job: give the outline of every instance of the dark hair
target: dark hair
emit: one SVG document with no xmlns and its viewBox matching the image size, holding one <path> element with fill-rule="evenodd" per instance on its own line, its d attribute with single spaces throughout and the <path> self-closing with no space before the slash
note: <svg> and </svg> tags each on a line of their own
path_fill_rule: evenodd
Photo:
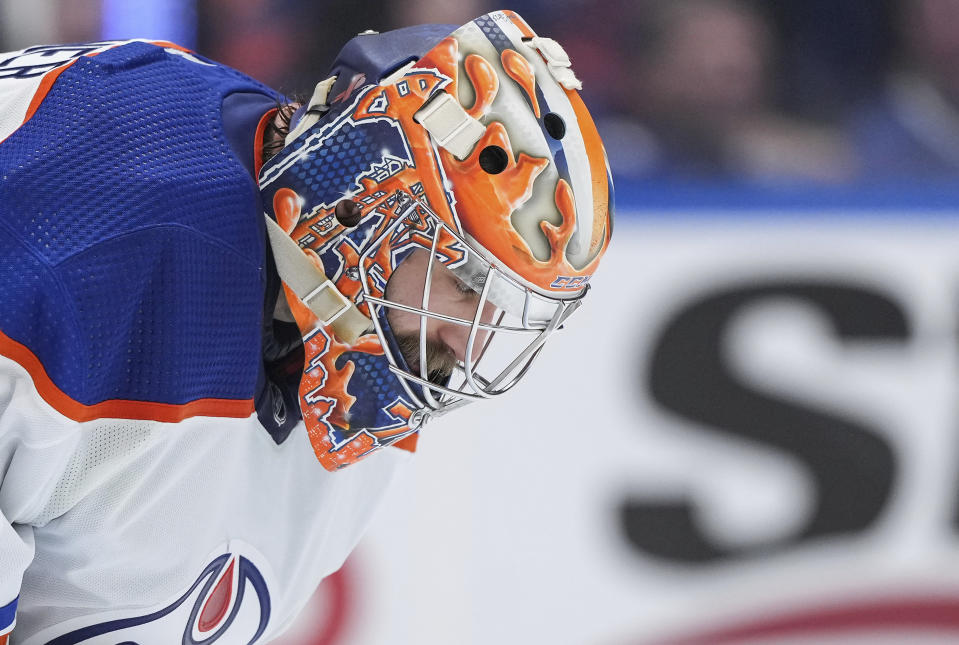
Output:
<svg viewBox="0 0 959 645">
<path fill-rule="evenodd" d="M 291 119 L 294 113 L 300 104 L 295 101 L 290 103 L 278 103 L 276 116 L 268 124 L 265 130 L 262 149 L 262 158 L 264 163 L 277 154 L 285 146 L 285 139 L 289 132 Z"/>
</svg>

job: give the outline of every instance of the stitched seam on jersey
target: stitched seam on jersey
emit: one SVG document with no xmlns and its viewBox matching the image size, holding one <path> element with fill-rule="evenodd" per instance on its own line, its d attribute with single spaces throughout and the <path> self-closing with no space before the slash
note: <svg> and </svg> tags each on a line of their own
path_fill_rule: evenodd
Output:
<svg viewBox="0 0 959 645">
<path fill-rule="evenodd" d="M 100 54 L 137 42 L 154 46 L 165 50 L 171 48 L 192 54 L 192 51 L 177 44 L 166 41 L 154 41 L 133 40 L 107 46 L 101 51 L 84 54 L 70 60 L 59 66 L 49 70 L 42 75 L 41 82 L 36 93 L 30 103 L 22 123 L 5 138 L 0 140 L 1 144 L 15 134 L 34 117 L 42 102 L 54 89 L 62 74 L 79 61 L 84 60 L 92 60 Z M 40 92 L 43 93 L 39 103 L 34 104 Z"/>
<path fill-rule="evenodd" d="M 57 455 L 59 458 L 55 464 L 50 464 L 50 475 L 41 483 L 42 488 L 34 493 L 34 501 L 25 508 L 22 514 L 23 518 L 34 527 L 33 523 L 48 505 L 62 478 L 63 471 L 70 462 L 76 452 L 76 447 L 82 439 L 82 424 L 62 415 L 45 401 L 41 397 L 41 401 L 55 414 L 70 421 L 71 425 L 60 441 L 41 446 L 38 448 L 48 448 L 63 444 L 70 440 L 74 441 L 73 450 L 64 450 Z M 24 441 L 24 445 L 30 445 Z"/>
<path fill-rule="evenodd" d="M 48 266 L 55 269 L 89 251 L 94 250 L 102 244 L 146 232 L 167 229 L 171 229 L 179 231 L 184 231 L 220 249 L 228 251 L 246 265 L 258 271 L 262 271 L 262 265 L 232 246 L 213 236 L 181 223 L 170 222 L 159 224 L 150 224 L 104 237 L 92 244 L 74 252 L 54 264 Z"/>
<path fill-rule="evenodd" d="M 211 397 L 203 397 L 181 404 L 174 404 L 151 401 L 138 401 L 112 398 L 90 404 L 83 403 L 60 388 L 46 371 L 33 349 L 0 331 L 3 336 L 20 345 L 42 366 L 43 376 L 58 392 L 74 404 L 86 409 L 107 405 L 144 404 L 136 407 L 145 411 L 154 407 L 171 410 L 181 410 L 188 406 L 201 408 L 201 411 L 188 413 L 174 420 L 159 419 L 134 415 L 128 412 L 122 416 L 114 416 L 106 415 L 89 419 L 77 419 L 38 391 L 42 400 L 60 415 L 76 423 L 80 423 L 98 418 L 131 418 L 173 423 L 185 419 L 200 416 L 227 418 L 243 418 L 235 412 L 231 414 L 216 414 L 206 407 L 216 404 L 237 405 L 249 402 L 251 411 L 244 410 L 246 416 L 255 412 L 252 408 L 252 398 L 230 399 Z M 78 319 L 75 303 L 52 265 L 34 249 L 25 243 L 19 235 L 11 229 L 8 223 L 0 218 L 0 225 L 10 236 L 12 240 L 26 250 L 45 270 L 63 297 L 61 301 L 69 310 L 69 321 L 80 338 Z M 183 229 L 193 233 L 207 241 L 211 241 L 219 248 L 226 249 L 260 274 L 261 282 L 265 281 L 261 267 L 228 245 L 224 245 L 214 238 L 202 234 L 188 227 L 178 224 L 150 226 L 107 238 L 114 239 L 145 230 L 160 228 L 170 228 Z M 11 356 L 1 355 L 24 368 L 36 386 L 37 381 L 32 371 L 25 365 Z M 83 252 L 95 248 L 98 244 L 94 244 L 56 264 L 56 268 Z M 89 347 L 85 343 L 81 343 L 80 354 L 84 360 L 88 360 Z"/>
<path fill-rule="evenodd" d="M 10 235 L 11 239 L 20 245 L 27 253 L 35 258 L 39 265 L 46 269 L 45 272 L 61 295 L 60 301 L 67 309 L 68 318 L 75 336 L 81 338 L 78 312 L 71 293 L 66 287 L 52 265 L 38 252 L 24 241 L 10 226 L 5 220 L 0 219 L 0 226 Z M 86 343 L 80 341 L 80 355 L 83 360 L 89 360 L 89 348 Z M 31 348 L 30 352 L 36 355 Z"/>
<path fill-rule="evenodd" d="M 44 398 L 37 389 L 33 389 L 31 396 L 36 396 L 36 403 L 44 415 L 55 420 L 60 436 L 47 441 L 33 441 L 21 435 L 18 440 L 23 447 L 33 450 L 45 450 L 80 440 L 83 424 L 65 415 Z M 56 475 L 52 475 L 39 482 L 34 482 L 41 488 L 33 490 L 33 501 L 21 511 L 20 519 L 30 524 L 46 506 L 60 478 Z M 13 358 L 0 354 L 0 361 L 6 360 L 13 365 L 13 370 L 19 370 L 22 374 L 14 374 L 14 379 L 23 378 L 26 382 L 35 384 L 33 376 L 27 368 Z M 55 464 L 49 464 L 51 473 L 60 472 L 70 460 L 74 451 L 67 450 L 56 453 L 58 458 Z"/>
<path fill-rule="evenodd" d="M 126 419 L 174 423 L 190 418 L 203 416 L 213 418 L 247 418 L 255 412 L 252 399 L 199 398 L 180 404 L 128 399 L 108 399 L 92 404 L 86 404 L 78 401 L 59 388 L 46 373 L 38 358 L 29 348 L 0 333 L 2 337 L 23 348 L 39 368 L 38 374 L 13 356 L 2 354 L 28 371 L 41 397 L 61 415 L 76 422 L 84 422 L 102 419 Z M 48 395 L 43 392 L 51 387 L 55 390 Z M 221 408 L 229 408 L 228 412 Z"/>
<path fill-rule="evenodd" d="M 17 440 L 21 445 L 27 448 L 40 450 L 57 446 L 73 438 L 75 434 L 81 431 L 80 425 L 85 422 L 77 422 L 63 415 L 41 398 L 45 407 L 50 411 L 56 414 L 59 419 L 64 419 L 69 422 L 69 428 L 66 430 L 67 434 L 55 440 L 36 442 L 21 438 Z"/>
</svg>

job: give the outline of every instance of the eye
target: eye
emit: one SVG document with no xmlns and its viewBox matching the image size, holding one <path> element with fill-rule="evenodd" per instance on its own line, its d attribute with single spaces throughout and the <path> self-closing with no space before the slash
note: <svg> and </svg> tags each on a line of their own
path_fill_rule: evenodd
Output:
<svg viewBox="0 0 959 645">
<path fill-rule="evenodd" d="M 455 287 L 457 291 L 463 294 L 471 294 L 475 295 L 476 291 L 467 284 L 458 278 L 456 278 L 454 282 L 455 282 Z"/>
</svg>

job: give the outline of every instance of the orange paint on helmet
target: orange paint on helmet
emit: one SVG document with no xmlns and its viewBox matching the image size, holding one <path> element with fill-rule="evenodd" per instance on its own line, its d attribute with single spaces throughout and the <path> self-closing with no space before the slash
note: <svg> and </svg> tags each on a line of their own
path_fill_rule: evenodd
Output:
<svg viewBox="0 0 959 645">
<path fill-rule="evenodd" d="M 532 105 L 535 116 L 539 118 L 541 114 L 535 91 L 535 73 L 532 65 L 525 57 L 514 50 L 510 49 L 505 49 L 501 55 L 501 60 L 505 71 L 526 93 Z"/>
<path fill-rule="evenodd" d="M 329 423 L 350 432 L 349 411 L 356 399 L 348 393 L 346 388 L 354 369 L 354 363 L 348 360 L 341 369 L 337 369 L 335 363 L 347 351 L 378 355 L 384 354 L 379 338 L 374 334 L 364 336 L 351 346 L 339 343 L 327 328 L 323 333 L 317 333 L 306 341 L 305 352 L 318 352 L 319 362 L 305 371 L 300 384 L 300 396 L 306 405 L 300 407 L 316 417 L 315 422 L 306 424 L 311 444 L 318 459 L 328 468 L 338 468 L 351 463 L 375 448 L 375 439 L 389 439 L 397 435 L 410 432 L 405 423 L 396 428 L 369 432 L 359 432 L 348 442 L 336 450 L 327 428 Z M 407 418 L 413 412 L 404 407 L 406 414 L 403 419 Z"/>
<path fill-rule="evenodd" d="M 417 432 L 401 439 L 392 444 L 394 447 L 411 452 L 415 452 L 418 444 L 419 433 Z"/>
<path fill-rule="evenodd" d="M 596 128 L 577 92 L 561 87 L 567 79 L 543 56 L 533 55 L 528 39 L 537 36 L 514 12 L 501 12 L 456 31 L 384 86 L 357 78 L 342 96 L 352 102 L 333 107 L 325 127 L 322 120 L 293 148 L 262 172 L 261 185 L 275 191 L 269 205 L 284 225 L 297 218 L 291 236 L 315 263 L 323 258 L 339 291 L 375 321 L 387 311 L 369 300 L 381 298 L 394 267 L 409 247 L 434 248 L 442 262 L 473 277 L 477 265 L 461 263 L 467 249 L 491 263 L 489 275 L 503 274 L 530 303 L 529 289 L 557 302 L 553 318 L 577 303 L 608 244 L 612 228 L 608 202 L 611 190 L 603 149 Z M 326 468 L 339 468 L 394 440 L 415 445 L 411 405 L 423 406 L 418 384 L 411 389 L 395 356 L 390 355 L 389 368 L 406 390 L 369 406 L 355 406 L 346 383 L 370 371 L 366 362 L 343 361 L 347 351 L 367 351 L 341 344 L 328 327 L 317 330 L 318 319 L 288 291 L 291 308 L 305 339 L 306 364 L 300 390 L 300 405 L 315 453 Z M 338 149 L 323 150 L 327 138 L 351 128 L 359 129 L 364 151 L 372 151 L 373 160 L 349 157 L 355 174 L 336 177 L 324 188 L 319 174 L 303 175 L 293 170 L 302 160 L 337 159 Z M 436 140 L 415 116 L 440 91 L 456 99 L 472 94 L 472 101 L 442 115 L 447 121 L 468 114 L 452 144 L 431 125 Z M 356 230 L 348 231 L 334 217 L 335 202 L 347 197 L 360 205 L 362 215 Z M 390 332 L 376 326 L 377 336 L 370 336 L 368 351 L 384 363 Z M 457 159 L 444 145 L 460 150 L 463 134 L 479 137 L 464 159 Z M 563 130 L 543 128 L 541 113 L 547 110 L 562 119 Z M 479 386 L 469 380 L 468 387 L 498 395 L 496 377 L 486 378 Z M 351 408 L 359 425 L 375 426 L 349 432 Z M 478 162 L 483 151 L 493 145 L 504 152 L 484 155 L 485 170 Z M 304 192 L 305 200 L 283 191 L 284 183 Z M 389 401 L 401 401 L 402 408 L 389 408 Z M 505 310 L 517 303 L 504 297 Z"/>
<path fill-rule="evenodd" d="M 531 38 L 536 36 L 531 27 L 527 24 L 523 18 L 513 11 L 509 10 L 504 10 L 502 13 L 508 17 L 511 21 L 521 32 L 525 38 Z"/>
<path fill-rule="evenodd" d="M 575 227 L 576 214 L 569 185 L 559 179 L 554 191 L 565 237 L 562 241 L 550 237 L 551 256 L 543 261 L 537 259 L 527 243 L 511 223 L 511 215 L 531 197 L 535 180 L 549 164 L 549 159 L 535 157 L 522 153 L 515 156 L 503 123 L 491 122 L 469 156 L 463 162 L 444 149 L 438 151 L 456 199 L 456 208 L 463 230 L 519 276 L 546 292 L 563 292 L 551 286 L 558 276 L 585 277 L 592 275 L 598 263 L 594 261 L 608 245 L 608 190 L 604 152 L 593 122 L 576 92 L 569 91 L 589 154 L 594 206 L 597 210 L 590 241 L 589 259 L 584 266 L 573 267 L 564 252 Z M 453 79 L 447 89 L 454 95 L 459 81 L 456 60 L 458 46 L 455 39 L 447 38 L 420 62 L 435 65 L 437 70 Z M 466 59 L 474 59 L 469 67 L 464 66 L 477 96 L 476 104 L 492 102 L 499 87 L 487 82 L 483 66 L 474 60 L 480 56 L 473 54 Z M 497 174 L 488 174 L 479 167 L 479 153 L 489 145 L 496 145 L 507 152 L 508 162 L 505 169 Z M 504 69 L 522 86 L 524 74 L 532 74 L 530 62 L 511 49 L 503 53 Z M 535 98 L 534 81 L 530 78 L 527 93 Z M 555 228 L 544 219 L 540 224 L 541 229 Z M 421 168 L 420 177 L 431 176 Z M 445 214 L 437 212 L 447 221 Z"/>
<path fill-rule="evenodd" d="M 336 452 L 331 452 L 333 444 L 326 427 L 330 424 L 349 431 L 349 410 L 357 399 L 348 393 L 347 386 L 355 368 L 352 361 L 346 361 L 340 369 L 335 364 L 345 352 L 358 352 L 373 355 L 383 355 L 384 351 L 378 337 L 374 334 L 363 336 L 352 345 L 342 344 L 328 327 L 315 333 L 304 341 L 304 350 L 307 356 L 313 356 L 317 359 L 306 367 L 300 381 L 299 394 L 302 401 L 301 410 L 305 416 L 313 417 L 306 425 L 311 444 L 318 459 L 325 465 L 334 466 L 350 463 L 373 448 L 373 440 L 370 436 L 360 435 Z M 298 326 L 302 329 L 316 329 L 318 321 L 315 315 L 284 283 L 283 288 Z"/>
<path fill-rule="evenodd" d="M 420 67 L 432 67 L 451 80 L 448 91 L 455 97 L 457 92 L 458 42 L 452 36 L 448 36 L 439 43 L 418 62 Z"/>
<path fill-rule="evenodd" d="M 289 188 L 282 188 L 275 193 L 273 200 L 274 213 L 277 219 L 277 223 L 285 232 L 290 233 L 295 229 L 300 217 L 300 198 L 295 191 Z"/>
<path fill-rule="evenodd" d="M 560 179 L 557 183 L 554 200 L 562 216 L 561 224 L 557 226 L 545 221 L 540 224 L 541 229 L 548 239 L 551 252 L 551 258 L 565 258 L 565 249 L 575 229 L 575 206 L 571 189 L 565 180 Z M 565 274 L 576 271 L 566 263 L 565 267 L 560 264 L 554 267 L 556 272 Z"/>
<path fill-rule="evenodd" d="M 334 282 L 341 294 L 354 301 L 361 292 L 362 288 L 358 276 L 352 275 L 347 271 L 343 271 Z M 343 259 L 344 266 L 355 267 L 359 265 L 359 256 L 357 250 L 347 238 L 343 237 L 340 241 L 336 248 L 337 251 Z M 360 309 L 363 314 L 369 316 L 369 313 L 365 303 L 360 303 Z"/>
<path fill-rule="evenodd" d="M 491 105 L 498 91 L 499 85 L 498 78 L 492 65 L 484 58 L 476 54 L 471 54 L 464 60 L 464 68 L 475 90 L 476 97 L 473 106 L 466 111 L 471 116 L 478 119 L 484 115 Z"/>
<path fill-rule="evenodd" d="M 443 149 L 440 154 L 450 179 L 457 202 L 457 209 L 464 229 L 482 245 L 511 268 L 527 278 L 525 268 L 534 258 L 527 244 L 509 222 L 511 214 L 531 197 L 534 179 L 548 166 L 549 160 L 522 154 L 515 159 L 504 125 L 497 122 L 491 124 L 469 157 L 462 162 Z M 480 152 L 488 146 L 497 146 L 506 151 L 508 158 L 507 167 L 501 172 L 491 176 L 479 166 Z M 553 276 L 546 280 L 547 285 L 553 280 Z"/>
<path fill-rule="evenodd" d="M 589 250 L 590 257 L 595 253 L 602 254 L 608 245 L 611 232 L 609 228 L 609 189 L 606 159 L 603 145 L 593 120 L 577 91 L 564 89 L 576 115 L 578 124 L 586 147 L 590 170 L 593 200 L 594 215 Z"/>
<path fill-rule="evenodd" d="M 387 106 L 385 114 L 401 123 L 407 135 L 415 167 L 402 170 L 388 179 L 378 182 L 366 177 L 359 181 L 360 191 L 349 197 L 362 205 L 364 217 L 380 217 L 381 221 L 372 235 L 379 235 L 392 225 L 400 214 L 399 204 L 386 204 L 397 190 L 411 194 L 413 185 L 420 184 L 423 190 L 423 197 L 437 216 L 454 230 L 458 230 L 443 187 L 436 179 L 440 175 L 429 134 L 413 118 L 414 113 L 442 80 L 433 74 L 412 74 L 406 77 L 408 93 L 400 93 L 396 84 L 383 87 L 369 93 L 359 102 L 354 112 L 356 120 L 382 118 L 383 113 L 369 111 L 385 94 Z M 321 209 L 300 221 L 292 235 L 294 239 L 316 238 L 308 246 L 319 251 L 333 240 L 340 238 L 345 229 L 337 223 L 319 233 L 316 224 L 331 217 L 333 206 Z M 478 92 L 473 109 L 481 112 L 488 107 L 487 93 L 495 94 L 497 81 L 487 62 L 479 56 L 469 65 L 477 84 L 486 83 L 487 92 Z M 426 213 L 417 207 L 421 215 L 421 224 L 405 223 L 393 234 L 428 247 L 430 242 L 425 223 Z M 387 246 L 379 249 L 377 254 L 366 259 L 364 269 L 378 268 L 387 279 L 392 265 L 388 255 L 392 248 Z M 462 252 L 452 248 L 456 241 L 449 233 L 442 233 L 436 252 L 451 261 L 462 257 Z M 336 284 L 343 294 L 352 297 L 360 293 L 359 282 L 346 274 L 336 277 Z M 444 41 L 446 51 L 440 66 L 456 69 L 456 41 L 450 38 Z M 336 248 L 341 252 L 349 267 L 360 263 L 355 251 L 348 242 L 341 240 Z"/>
</svg>

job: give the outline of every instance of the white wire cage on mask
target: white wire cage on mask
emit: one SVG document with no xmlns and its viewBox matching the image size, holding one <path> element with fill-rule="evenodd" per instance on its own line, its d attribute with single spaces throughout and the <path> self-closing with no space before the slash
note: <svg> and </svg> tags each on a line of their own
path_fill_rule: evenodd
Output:
<svg viewBox="0 0 959 645">
<path fill-rule="evenodd" d="M 514 387 L 528 371 L 547 340 L 581 304 L 586 289 L 574 299 L 553 299 L 523 285 L 482 258 L 464 237 L 432 212 L 425 204 L 408 193 L 397 191 L 397 199 L 408 204 L 394 221 L 365 244 L 360 252 L 359 269 L 363 300 L 368 303 L 375 329 L 381 340 L 391 369 L 418 410 L 411 419 L 411 425 L 420 425 L 430 416 L 440 415 L 472 401 L 500 395 Z M 421 301 L 416 305 L 399 302 L 373 294 L 366 266 L 370 258 L 404 225 L 428 217 L 427 230 L 431 229 L 429 255 Z M 476 300 L 472 316 L 468 318 L 448 315 L 431 307 L 431 295 L 434 273 L 440 270 L 443 257 L 437 250 L 440 238 L 445 235 L 451 237 L 465 249 L 465 258 L 449 267 L 456 278 L 475 292 Z M 431 320 L 468 329 L 466 345 L 449 378 L 443 382 L 432 381 L 427 347 L 428 327 Z M 418 316 L 418 360 L 408 362 L 389 341 L 380 317 L 384 309 L 404 312 Z"/>
</svg>

